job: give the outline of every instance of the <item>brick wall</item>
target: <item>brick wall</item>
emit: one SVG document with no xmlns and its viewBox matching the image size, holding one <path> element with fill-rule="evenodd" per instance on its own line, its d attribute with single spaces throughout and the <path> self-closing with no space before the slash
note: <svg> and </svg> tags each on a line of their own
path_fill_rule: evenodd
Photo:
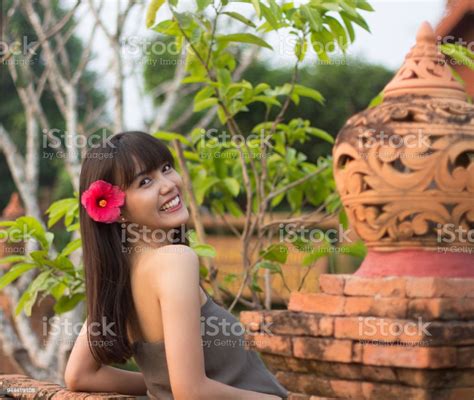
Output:
<svg viewBox="0 0 474 400">
<path fill-rule="evenodd" d="M 319 293 L 292 293 L 288 310 L 258 311 L 241 312 L 240 320 L 251 332 L 246 335 L 250 347 L 261 352 L 262 358 L 284 386 L 293 393 L 293 399 L 312 400 L 323 398 L 346 399 L 408 399 L 413 400 L 474 399 L 474 279 L 393 277 L 379 278 L 363 278 L 351 275 L 321 275 Z M 271 334 L 262 332 L 262 326 L 267 326 Z"/>
</svg>

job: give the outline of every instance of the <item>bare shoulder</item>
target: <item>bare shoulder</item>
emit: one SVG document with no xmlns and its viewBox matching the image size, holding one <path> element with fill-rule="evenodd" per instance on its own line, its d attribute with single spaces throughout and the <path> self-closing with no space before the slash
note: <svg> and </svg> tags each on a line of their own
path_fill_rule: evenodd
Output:
<svg viewBox="0 0 474 400">
<path fill-rule="evenodd" d="M 173 288 L 176 290 L 181 289 L 188 284 L 199 284 L 199 259 L 195 251 L 191 247 L 184 245 L 179 244 L 164 246 L 158 249 L 150 251 L 143 257 L 141 262 L 142 278 L 147 280 L 154 288 L 159 290 L 163 288 L 169 289 Z"/>
</svg>

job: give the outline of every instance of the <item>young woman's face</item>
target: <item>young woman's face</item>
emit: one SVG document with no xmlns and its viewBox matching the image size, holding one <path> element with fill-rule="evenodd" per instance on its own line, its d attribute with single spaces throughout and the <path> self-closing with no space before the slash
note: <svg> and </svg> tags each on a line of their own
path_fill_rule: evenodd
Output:
<svg viewBox="0 0 474 400">
<path fill-rule="evenodd" d="M 184 202 L 182 194 L 183 183 L 181 177 L 169 162 L 165 162 L 161 167 L 149 173 L 143 173 L 137 172 L 132 183 L 125 192 L 126 196 L 122 214 L 128 224 L 134 223 L 140 226 L 145 226 L 149 228 L 166 230 L 180 226 L 186 223 L 189 217 L 189 214 Z M 178 201 L 175 199 L 178 195 Z M 170 207 L 170 200 L 172 207 Z"/>
</svg>

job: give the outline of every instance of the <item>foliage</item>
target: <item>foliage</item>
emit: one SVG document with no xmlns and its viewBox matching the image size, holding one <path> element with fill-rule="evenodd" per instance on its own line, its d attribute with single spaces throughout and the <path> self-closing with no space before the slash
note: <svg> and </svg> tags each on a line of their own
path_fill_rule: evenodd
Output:
<svg viewBox="0 0 474 400">
<path fill-rule="evenodd" d="M 311 137 L 333 144 L 333 136 L 321 129 L 312 126 L 309 120 L 296 117 L 284 123 L 284 115 L 291 103 L 297 107 L 304 97 L 322 105 L 326 101 L 319 91 L 297 82 L 300 63 L 305 59 L 310 44 L 321 61 L 329 62 L 329 45 L 337 47 L 345 54 L 347 46 L 355 40 L 353 23 L 370 30 L 358 10 L 372 11 L 371 6 L 364 1 L 335 0 L 327 2 L 314 1 L 298 6 L 291 2 L 284 2 L 280 5 L 271 0 L 266 3 L 258 0 L 239 1 L 253 7 L 258 21 L 250 21 L 243 15 L 226 7 L 234 2 L 213 2 L 206 0 L 197 1 L 193 11 L 178 11 L 178 2 L 174 0 L 166 2 L 173 18 L 155 22 L 157 12 L 165 1 L 152 1 L 148 9 L 147 26 L 163 35 L 173 38 L 177 47 L 186 51 L 186 58 L 184 84 L 199 84 L 200 88 L 194 96 L 193 109 L 196 113 L 216 107 L 218 120 L 224 129 L 205 131 L 197 127 L 186 137 L 176 132 L 159 131 L 154 134 L 158 138 L 170 141 L 178 141 L 184 152 L 187 168 L 190 173 L 197 206 L 208 200 L 213 214 L 222 216 L 227 212 L 237 217 L 247 215 L 247 225 L 243 232 L 244 253 L 248 253 L 248 239 L 257 224 L 258 238 L 262 237 L 262 226 L 258 226 L 258 219 L 286 199 L 293 214 L 300 215 L 305 204 L 342 214 L 332 175 L 330 157 L 320 157 L 314 162 L 309 161 L 306 155 L 295 148 L 296 144 L 304 145 Z M 295 38 L 294 48 L 295 64 L 290 82 L 273 86 L 265 82 L 235 81 L 232 75 L 236 67 L 235 44 L 241 46 L 252 45 L 272 49 L 271 45 L 264 40 L 263 33 L 277 31 L 286 28 Z M 259 247 L 259 256 L 251 269 L 251 290 L 262 291 L 257 282 L 258 270 L 262 268 L 281 275 L 281 267 L 286 261 L 285 244 L 262 246 L 263 240 Z M 253 104 L 262 104 L 265 109 L 258 124 L 244 134 L 240 126 L 238 117 L 247 112 Z M 232 18 L 249 28 L 246 32 L 224 33 L 216 29 L 221 18 Z M 249 262 L 244 258 L 244 267 L 249 268 Z M 242 207 L 239 196 L 247 201 Z"/>
<path fill-rule="evenodd" d="M 31 316 L 31 310 L 40 295 L 39 301 L 49 294 L 55 299 L 54 311 L 57 315 L 74 309 L 79 302 L 85 299 L 85 284 L 83 264 L 75 265 L 69 257 L 83 245 L 80 238 L 69 241 L 62 249 L 59 254 L 53 255 L 52 246 L 55 236 L 50 230 L 44 229 L 40 222 L 31 216 L 24 216 L 12 221 L 0 221 L 0 227 L 6 228 L 0 231 L 0 240 L 16 243 L 33 239 L 40 245 L 40 249 L 33 251 L 26 255 L 12 255 L 0 259 L 0 264 L 12 264 L 6 273 L 0 277 L 0 290 L 13 282 L 29 271 L 35 270 L 39 273 L 32 281 L 19 300 L 15 311 L 17 315 L 23 310 L 27 316 Z M 62 199 L 52 203 L 46 212 L 48 216 L 47 228 L 50 229 L 61 220 L 67 231 L 71 232 L 79 230 L 79 207 L 78 194 L 74 193 L 75 197 Z M 199 256 L 215 257 L 215 250 L 212 246 L 198 243 L 194 230 L 188 232 L 190 244 Z"/>
</svg>

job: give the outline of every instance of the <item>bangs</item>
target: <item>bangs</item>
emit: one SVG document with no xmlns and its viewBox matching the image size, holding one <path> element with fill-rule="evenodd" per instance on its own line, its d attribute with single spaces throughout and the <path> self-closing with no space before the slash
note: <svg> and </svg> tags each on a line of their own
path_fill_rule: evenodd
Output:
<svg viewBox="0 0 474 400">
<path fill-rule="evenodd" d="M 113 161 L 113 171 L 115 184 L 119 186 L 123 189 L 127 189 L 133 182 L 136 175 L 141 172 L 149 173 L 159 168 L 168 161 L 174 167 L 174 159 L 170 150 L 162 141 L 148 134 L 141 132 L 128 132 L 125 134 L 119 134 L 115 135 L 119 144 L 116 152 L 114 152 Z"/>
</svg>

